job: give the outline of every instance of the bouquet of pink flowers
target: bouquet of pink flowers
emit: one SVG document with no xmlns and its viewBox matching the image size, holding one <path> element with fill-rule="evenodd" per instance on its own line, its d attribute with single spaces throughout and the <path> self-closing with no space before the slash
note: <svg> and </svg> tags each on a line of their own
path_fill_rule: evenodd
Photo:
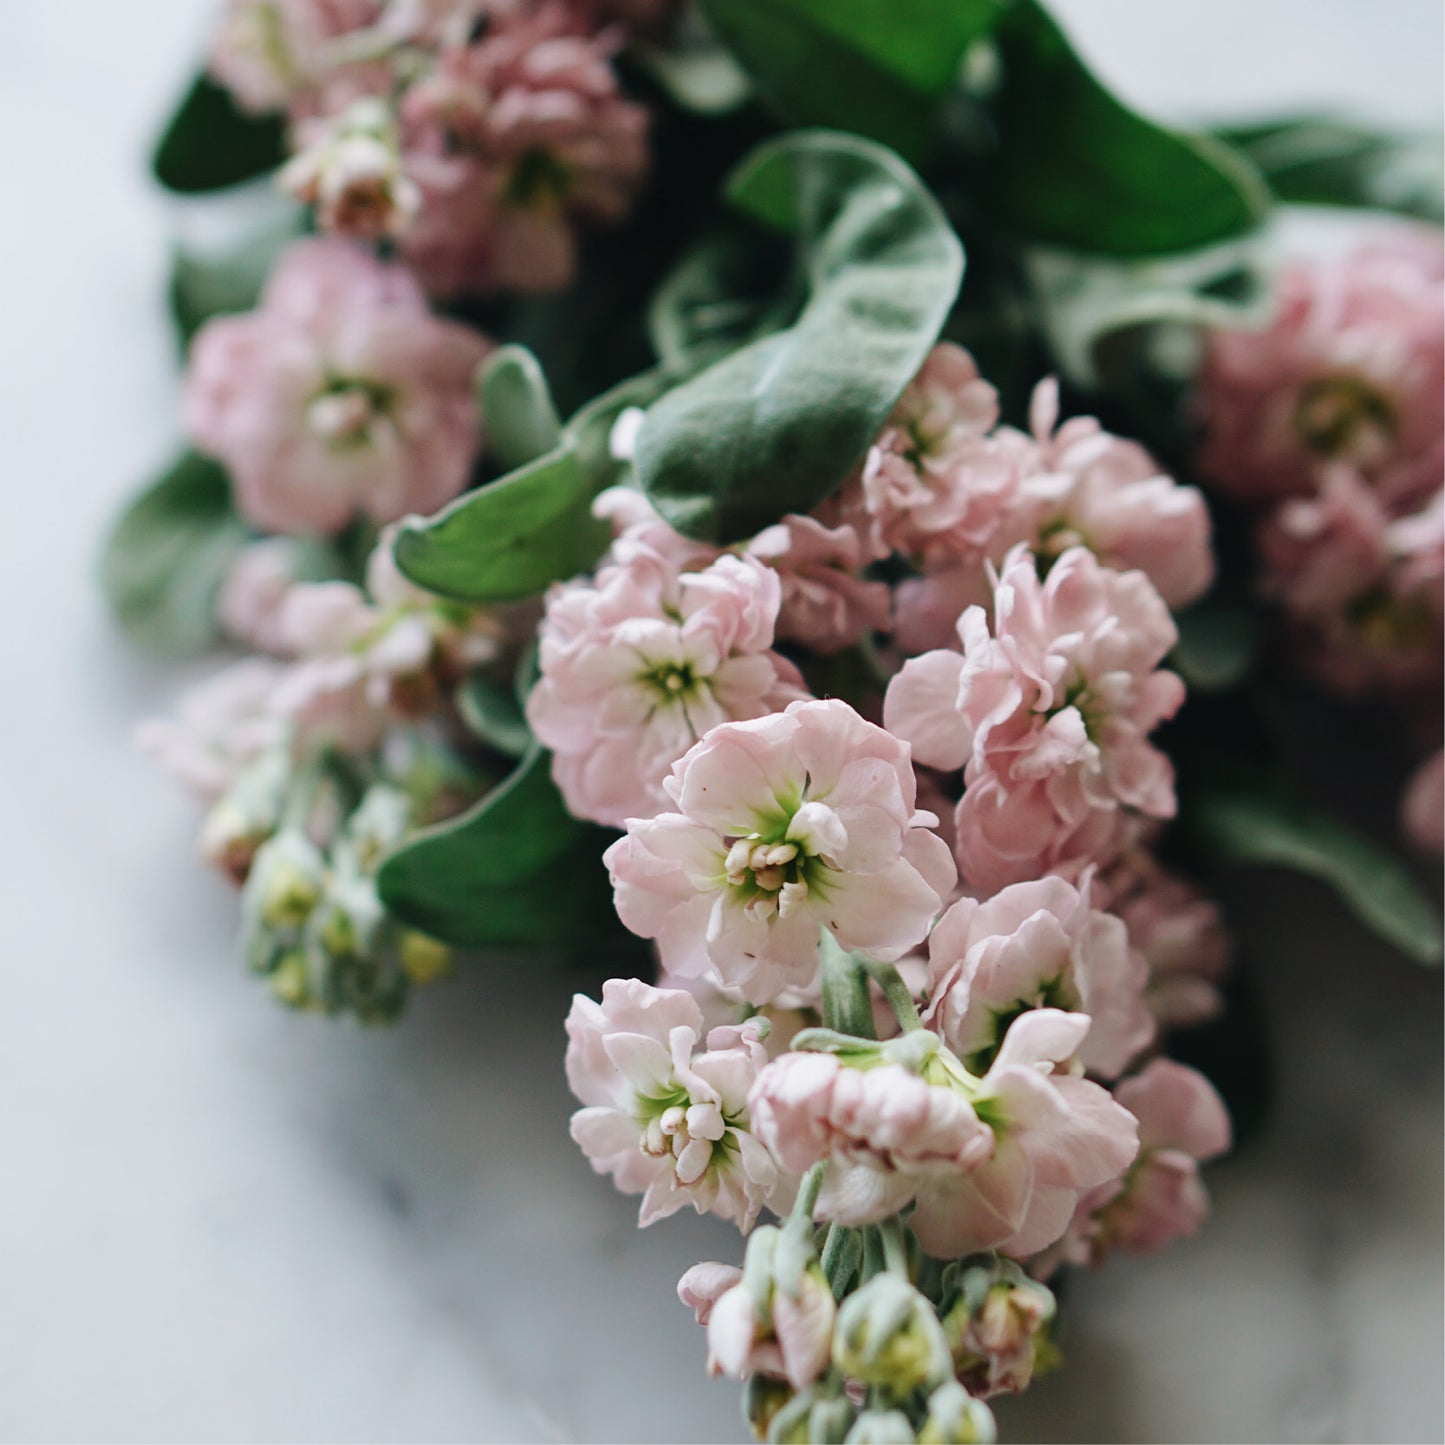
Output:
<svg viewBox="0 0 1445 1445">
<path fill-rule="evenodd" d="M 1441 931 L 1432 894 L 1385 842 L 1318 808 L 1287 767 L 1301 696 L 1367 697 L 1396 748 L 1411 846 L 1441 851 L 1445 274 L 1438 174 L 1423 143 L 1318 118 L 1183 134 L 1130 111 L 1092 76 L 1038 0 L 867 0 L 229 0 L 209 60 L 160 141 L 155 171 L 174 191 L 204 192 L 271 174 L 234 249 L 177 252 L 171 297 L 186 354 L 183 456 L 118 519 L 101 570 L 119 620 L 144 643 L 181 653 L 222 641 L 241 653 L 140 741 L 207 804 L 200 851 L 239 887 L 246 963 L 293 1009 L 390 1020 L 414 989 L 509 950 L 584 958 L 599 981 L 566 1018 L 575 1143 L 653 1222 L 686 1206 L 722 1215 L 748 1237 L 735 1262 L 697 1264 L 677 1288 L 706 1330 L 707 1368 L 746 1381 L 746 1417 L 760 1440 L 993 1440 L 989 1400 L 1054 1364 L 1059 1274 L 1194 1233 L 1208 1212 L 1200 1165 L 1231 1147 L 1231 1110 L 1252 1113 L 1251 1071 L 1219 1067 L 1256 1043 L 1225 1006 L 1249 993 L 1209 882 L 1225 866 L 1260 863 L 1312 872 L 1407 955 L 1437 961 Z M 1293 203 L 1372 209 L 1355 249 L 1278 263 L 1269 215 Z"/>
</svg>

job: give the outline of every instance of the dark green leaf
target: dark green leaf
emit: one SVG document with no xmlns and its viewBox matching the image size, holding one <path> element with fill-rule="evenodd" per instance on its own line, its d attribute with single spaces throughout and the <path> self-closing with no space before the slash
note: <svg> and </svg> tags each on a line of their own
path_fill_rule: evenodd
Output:
<svg viewBox="0 0 1445 1445">
<path fill-rule="evenodd" d="M 186 454 L 123 512 L 106 539 L 100 560 L 100 583 L 122 626 L 139 642 L 160 652 L 189 653 L 203 648 L 216 636 L 215 598 L 228 567 L 250 533 L 231 508 L 229 480 L 220 465 L 193 452 Z"/>
<path fill-rule="evenodd" d="M 458 946 L 480 946 L 556 941 L 578 924 L 568 877 L 578 847 L 590 838 L 590 831 L 567 812 L 550 779 L 547 754 L 534 747 L 505 781 L 462 816 L 421 832 L 386 858 L 378 874 L 378 888 L 384 904 L 407 924 Z"/>
<path fill-rule="evenodd" d="M 747 345 L 670 391 L 650 408 L 636 443 L 639 481 L 663 516 L 685 535 L 725 544 L 751 535 L 788 512 L 808 512 L 845 481 L 934 343 L 957 292 L 963 269 L 962 248 L 941 212 L 918 178 L 893 154 L 867 141 L 829 131 L 790 134 L 755 151 L 727 183 L 728 200 L 753 218 L 795 235 L 807 299 L 797 320 L 783 331 Z"/>
<path fill-rule="evenodd" d="M 546 380 L 534 355 L 522 346 L 511 345 L 500 347 L 488 358 L 479 378 L 479 396 L 490 447 L 503 468 L 510 471 L 533 461 L 556 448 L 561 440 L 561 427 Z"/>
<path fill-rule="evenodd" d="M 753 0 L 702 0 L 703 14 L 757 82 L 759 89 L 792 124 L 831 126 L 870 137 L 917 161 L 925 155 L 939 100 L 953 85 L 965 50 L 996 23 L 1004 7 L 999 0 Z"/>
<path fill-rule="evenodd" d="M 1244 153 L 1257 166 L 1279 201 L 1296 204 L 1377 208 L 1439 223 L 1445 216 L 1445 204 L 1442 200 L 1442 147 L 1440 133 L 1395 133 L 1371 129 L 1335 117 L 1296 117 L 1221 129 L 1218 136 Z"/>
<path fill-rule="evenodd" d="M 215 315 L 253 310 L 278 253 L 304 231 L 305 211 L 289 203 L 279 207 L 252 228 L 241 241 L 216 251 L 177 246 L 173 254 L 169 293 L 172 314 L 183 349 L 201 325 Z"/>
<path fill-rule="evenodd" d="M 1338 821 L 1281 792 L 1218 786 L 1192 796 L 1184 813 L 1196 836 L 1215 857 L 1230 863 L 1282 867 L 1319 878 L 1330 885 L 1363 923 L 1419 963 L 1438 963 L 1442 955 L 1442 926 L 1439 914 L 1400 862 Z"/>
<path fill-rule="evenodd" d="M 170 120 L 153 156 L 153 170 L 158 180 L 169 189 L 184 193 L 206 192 L 249 180 L 273 170 L 285 157 L 285 119 L 280 115 L 252 116 L 241 111 L 225 88 L 203 74 L 198 76 Z"/>
<path fill-rule="evenodd" d="M 532 736 L 523 711 L 517 688 L 510 683 L 501 683 L 483 673 L 476 673 L 464 681 L 458 690 L 456 700 L 463 721 L 474 734 L 499 752 L 514 757 L 521 757 L 532 744 Z"/>
<path fill-rule="evenodd" d="M 1199 248 L 1243 234 L 1259 225 L 1270 207 L 1269 193 L 1249 163 L 1218 141 L 1164 129 L 1127 108 L 1092 76 L 1038 0 L 1014 0 L 995 32 L 1003 68 L 1002 85 L 992 104 L 999 146 L 982 195 L 989 220 L 1031 238 L 1073 248 L 1124 256 L 1140 256 Z"/>
</svg>

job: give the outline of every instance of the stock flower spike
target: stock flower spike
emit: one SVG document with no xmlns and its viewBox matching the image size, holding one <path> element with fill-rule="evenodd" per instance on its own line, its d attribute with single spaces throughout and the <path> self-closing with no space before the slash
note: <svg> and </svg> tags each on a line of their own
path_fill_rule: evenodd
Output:
<svg viewBox="0 0 1445 1445">
<path fill-rule="evenodd" d="M 1436 226 L 1370 221 L 1335 259 L 1286 258 L 1269 312 L 1232 298 L 1271 288 L 1269 208 L 1299 191 L 1437 213 L 1395 137 L 1345 134 L 1330 165 L 1282 165 L 1315 123 L 1180 137 L 1113 101 L 1039 4 L 820 5 L 683 5 L 677 0 L 225 0 L 208 64 L 157 149 L 156 176 L 181 192 L 223 188 L 268 171 L 284 194 L 239 259 L 178 252 L 171 299 L 189 354 L 182 409 L 190 449 L 116 523 L 101 570 L 118 618 L 141 640 L 182 652 L 221 639 L 245 655 L 139 731 L 140 744 L 207 806 L 198 850 L 238 891 L 242 958 L 289 1009 L 371 1023 L 396 1018 L 414 990 L 471 969 L 504 1027 L 508 997 L 555 953 L 616 963 L 598 998 L 576 994 L 565 1022 L 572 1141 L 651 1224 L 691 1205 L 747 1235 L 740 1261 L 695 1264 L 676 1289 L 706 1331 L 706 1370 L 743 1382 L 747 1423 L 767 1441 L 993 1441 L 991 1397 L 1022 1390 L 1059 1359 L 1056 1275 L 1191 1236 L 1208 1215 L 1203 1166 L 1230 1148 L 1234 1125 L 1211 1079 L 1169 1057 L 1223 1056 L 1248 1114 L 1255 1031 L 1226 1007 L 1280 951 L 1233 947 L 1243 929 L 1194 880 L 1254 860 L 1321 876 L 1383 937 L 1425 963 L 1439 957 L 1439 917 L 1411 874 L 1284 778 L 1313 755 L 1279 727 L 1298 713 L 1326 737 L 1329 695 L 1348 696 L 1348 795 L 1383 758 L 1403 842 L 1438 855 L 1444 831 L 1439 699 L 1445 632 L 1445 252 Z M 790 115 L 844 119 L 848 132 L 790 126 Z M 642 1393 L 657 1419 L 670 1393 L 659 1377 Z M 501 952 L 528 965 L 488 984 Z M 1050 117 L 1044 157 L 1026 115 Z"/>
</svg>

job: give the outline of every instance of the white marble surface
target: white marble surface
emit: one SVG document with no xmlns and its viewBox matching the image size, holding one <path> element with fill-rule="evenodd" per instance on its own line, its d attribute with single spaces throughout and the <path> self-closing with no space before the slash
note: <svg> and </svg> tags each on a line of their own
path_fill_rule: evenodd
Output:
<svg viewBox="0 0 1445 1445">
<path fill-rule="evenodd" d="M 629 1205 L 596 1180 L 566 1140 L 561 1027 L 570 980 L 521 965 L 505 976 L 505 1024 L 489 978 L 467 977 L 423 1000 L 398 1030 L 373 1033 L 288 1016 L 245 977 L 232 951 L 233 898 L 190 860 L 194 814 L 129 748 L 129 727 L 174 690 L 177 679 L 121 646 L 88 583 L 98 531 L 127 488 L 167 454 L 175 436 L 173 371 L 161 300 L 169 210 L 142 173 L 142 149 L 192 57 L 210 7 L 203 0 L 0 2 L 0 168 L 5 195 L 0 344 L 5 520 L 0 525 L 0 818 L 0 894 L 9 983 L 0 1014 L 0 1435 L 7 1439 L 280 1440 L 735 1439 L 741 1435 L 734 1387 L 704 1381 L 701 1337 L 672 1297 L 673 1280 L 693 1259 L 737 1251 L 728 1229 L 689 1216 L 638 1234 Z M 1217 1215 L 1206 1234 L 1156 1263 L 1122 1263 L 1073 1290 L 1068 1368 L 1001 1414 L 1008 1439 L 1428 1440 L 1441 1438 L 1441 987 L 1375 947 L 1307 887 L 1261 879 L 1238 891 L 1280 1056 L 1280 1103 L 1267 1133 L 1212 1175 Z M 1441 14 L 1435 2 L 1071 0 L 1061 8 L 1097 61 L 1142 102 L 1182 114 L 1334 100 L 1402 120 L 1438 121 Z"/>
</svg>

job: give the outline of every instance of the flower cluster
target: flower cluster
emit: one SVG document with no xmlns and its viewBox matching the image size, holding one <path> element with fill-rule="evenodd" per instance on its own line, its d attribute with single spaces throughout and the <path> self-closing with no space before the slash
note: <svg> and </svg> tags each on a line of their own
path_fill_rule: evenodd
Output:
<svg viewBox="0 0 1445 1445">
<path fill-rule="evenodd" d="M 1427 744 L 1437 744 L 1445 626 L 1445 249 L 1435 229 L 1401 226 L 1382 232 L 1339 258 L 1293 262 L 1282 277 L 1277 315 L 1262 333 L 1212 333 L 1198 382 L 1202 467 L 1215 486 L 1254 516 L 1265 589 L 1288 621 L 1293 654 L 1329 690 L 1346 695 L 1385 694 L 1407 709 Z M 1417 842 L 1438 849 L 1439 807 L 1425 808 L 1423 790 L 1404 817 Z"/>
<path fill-rule="evenodd" d="M 430 982 L 447 970 L 450 952 L 444 944 L 392 919 L 376 891 L 376 871 L 388 853 L 419 828 L 456 812 L 484 790 L 489 774 L 468 754 L 455 703 L 460 682 L 504 657 L 507 637 L 496 615 L 448 604 L 408 584 L 396 570 L 387 531 L 371 556 L 364 584 L 299 581 L 307 557 L 302 543 L 279 537 L 254 543 L 237 557 L 219 602 L 222 619 L 235 638 L 260 652 L 220 672 L 183 699 L 177 718 L 143 724 L 138 739 L 166 768 L 210 806 L 199 840 L 203 855 L 243 890 L 247 959 L 287 1004 L 327 1012 L 352 1011 L 364 1018 L 390 1017 L 401 1007 L 410 984 Z"/>
<path fill-rule="evenodd" d="M 576 0 L 415 0 L 231 0 L 214 41 L 210 71 L 247 111 L 287 113 L 295 153 L 280 175 L 283 184 L 311 207 L 327 232 L 395 242 L 434 296 L 505 289 L 548 291 L 565 285 L 575 273 L 578 225 L 617 220 L 629 207 L 647 171 L 647 111 L 623 97 L 610 59 L 629 27 L 656 20 L 663 6 L 613 7 Z"/>
<path fill-rule="evenodd" d="M 749 1380 L 749 1419 L 763 1438 L 991 1439 L 987 1396 L 1021 1388 L 1052 1360 L 1050 1272 L 1191 1234 L 1203 1218 L 1199 1164 L 1228 1146 L 1228 1116 L 1207 1081 L 1160 1054 L 1165 1029 L 1212 1016 L 1229 946 L 1213 906 L 1153 858 L 1151 838 L 1175 810 L 1172 767 L 1150 736 L 1184 701 L 1184 683 L 1161 665 L 1177 639 L 1169 605 L 1197 595 L 1212 571 L 1200 497 L 1158 474 L 1144 453 L 1085 419 L 1057 425 L 1055 388 L 1036 393 L 1032 435 L 999 426 L 994 394 L 965 351 L 938 347 L 839 496 L 725 550 L 677 535 L 638 492 L 621 488 L 598 499 L 615 537 L 595 576 L 555 586 L 548 599 L 529 718 L 573 812 L 626 830 L 604 855 L 621 921 L 656 947 L 663 984 L 611 980 L 599 1004 L 579 994 L 568 1022 L 574 1137 L 596 1169 L 641 1198 L 643 1225 L 687 1203 L 750 1228 L 764 1208 L 784 1221 L 753 1230 L 742 1269 L 706 1262 L 684 1275 L 678 1293 L 707 1328 L 709 1369 Z M 950 647 L 916 647 L 903 598 L 908 591 L 931 609 L 952 605 Z M 825 695 L 841 654 L 896 668 L 848 700 Z"/>
</svg>

